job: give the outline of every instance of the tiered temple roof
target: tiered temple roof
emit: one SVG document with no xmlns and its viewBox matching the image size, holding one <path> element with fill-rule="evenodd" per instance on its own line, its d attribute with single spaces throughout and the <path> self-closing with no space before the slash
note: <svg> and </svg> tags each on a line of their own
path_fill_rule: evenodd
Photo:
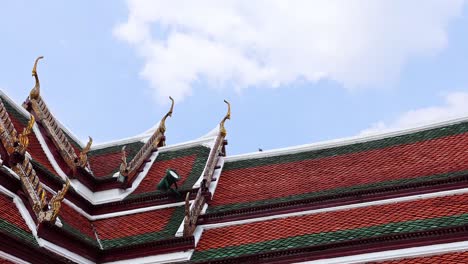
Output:
<svg viewBox="0 0 468 264">
<path fill-rule="evenodd" d="M 137 137 L 100 145 L 80 142 L 53 116 L 41 94 L 36 60 L 33 70 L 35 85 L 22 107 L 0 92 L 1 163 L 0 174 L 0 263 L 224 263 L 468 263 L 468 118 L 449 121 L 415 129 L 365 137 L 361 137 L 233 156 L 227 156 L 225 120 L 230 119 L 230 108 L 214 132 L 189 142 L 166 146 L 166 137 L 170 137 L 170 116 L 178 110 L 173 104 L 151 135 Z M 175 172 L 179 180 L 173 185 L 169 179 Z"/>
</svg>

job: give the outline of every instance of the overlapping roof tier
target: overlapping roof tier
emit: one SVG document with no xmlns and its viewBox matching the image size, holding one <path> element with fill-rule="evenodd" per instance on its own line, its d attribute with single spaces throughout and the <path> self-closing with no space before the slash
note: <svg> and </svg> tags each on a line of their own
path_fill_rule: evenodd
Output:
<svg viewBox="0 0 468 264">
<path fill-rule="evenodd" d="M 230 118 L 230 108 L 214 132 L 193 141 L 165 146 L 166 137 L 170 138 L 170 123 L 167 135 L 165 122 L 172 114 L 173 108 L 164 116 L 152 135 L 140 136 L 97 146 L 80 142 L 50 112 L 44 99 L 40 97 L 40 85 L 35 67 L 36 86 L 22 107 L 0 92 L 0 132 L 2 136 L 0 178 L 0 263 L 67 263 L 165 263 L 178 262 L 201 263 L 393 263 L 462 263 L 468 259 L 468 119 L 455 120 L 416 129 L 367 137 L 361 137 L 227 157 L 224 122 Z M 157 184 L 165 178 L 168 170 L 176 171 L 180 178 L 177 191 L 158 190 Z"/>
<path fill-rule="evenodd" d="M 456 195 L 361 207 L 357 208 L 309 214 L 227 226 L 205 230 L 193 256 L 193 261 L 207 262 L 228 257 L 232 258 L 237 257 L 239 262 L 246 256 L 262 253 L 257 259 L 266 262 L 277 259 L 290 260 L 298 260 L 319 258 L 326 254 L 337 256 L 345 250 L 352 250 L 356 253 L 372 252 L 373 246 L 385 247 L 387 241 L 398 240 L 398 245 L 393 244 L 393 248 L 403 247 L 416 242 L 423 244 L 426 238 L 430 244 L 436 243 L 438 239 L 445 241 L 451 235 L 463 232 L 466 236 L 468 228 L 468 194 Z M 315 251 L 315 256 L 307 253 Z"/>
<path fill-rule="evenodd" d="M 396 196 L 406 193 L 422 192 L 448 188 L 454 184 L 466 184 L 468 169 L 468 159 L 466 148 L 468 141 L 468 122 L 458 122 L 450 125 L 379 139 L 315 149 L 289 154 L 258 157 L 252 156 L 247 158 L 237 157 L 226 159 L 219 185 L 216 192 L 216 198 L 211 202 L 205 220 L 218 221 L 230 215 L 237 218 L 248 217 L 257 213 L 264 214 L 269 211 L 276 212 L 283 210 L 291 210 L 295 207 L 322 207 L 326 204 L 337 204 Z"/>
</svg>

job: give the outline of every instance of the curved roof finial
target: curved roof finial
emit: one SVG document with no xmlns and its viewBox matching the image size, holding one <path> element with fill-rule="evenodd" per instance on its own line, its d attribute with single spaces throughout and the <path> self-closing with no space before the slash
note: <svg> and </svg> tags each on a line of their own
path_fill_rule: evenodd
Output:
<svg viewBox="0 0 468 264">
<path fill-rule="evenodd" d="M 32 71 L 32 75 L 35 79 L 36 82 L 35 85 L 31 91 L 29 96 L 31 100 L 32 99 L 36 99 L 39 97 L 40 93 L 40 84 L 37 72 L 37 65 L 39 60 L 44 58 L 42 57 L 44 56 L 38 56 L 40 57 L 36 58 Z"/>
<path fill-rule="evenodd" d="M 220 131 L 221 135 L 225 137 L 227 134 L 227 132 L 224 126 L 225 121 L 231 117 L 231 108 L 230 103 L 226 100 L 223 101 L 228 105 L 228 109 L 227 113 L 220 123 Z"/>
<path fill-rule="evenodd" d="M 90 136 L 87 144 L 82 150 L 79 155 L 78 166 L 83 167 L 83 168 L 87 166 L 88 162 L 88 158 L 87 155 L 91 148 L 92 142 L 93 144 L 93 140 Z"/>
<path fill-rule="evenodd" d="M 165 120 L 166 122 L 167 117 L 171 117 L 173 112 L 174 104 L 174 100 L 170 95 L 169 98 L 171 101 L 171 106 L 169 111 L 168 112 L 162 119 L 159 126 L 159 131 L 163 134 L 165 133 L 166 129 L 165 124 Z"/>
<path fill-rule="evenodd" d="M 55 223 L 57 217 L 59 213 L 61 206 L 61 204 L 70 186 L 70 181 L 67 177 L 65 184 L 63 184 L 62 189 L 58 191 L 57 192 L 51 199 L 49 202 L 49 206 L 51 211 L 52 211 L 52 216 L 51 214 L 50 219 L 46 219 L 49 221 L 53 223 Z"/>
<path fill-rule="evenodd" d="M 20 152 L 23 156 L 25 152 L 29 145 L 29 139 L 28 137 L 31 132 L 33 127 L 35 123 L 35 119 L 33 115 L 32 116 L 31 114 L 30 119 L 27 125 L 23 130 L 23 131 L 18 137 L 18 142 L 19 144 L 17 148 L 19 152 Z"/>
</svg>

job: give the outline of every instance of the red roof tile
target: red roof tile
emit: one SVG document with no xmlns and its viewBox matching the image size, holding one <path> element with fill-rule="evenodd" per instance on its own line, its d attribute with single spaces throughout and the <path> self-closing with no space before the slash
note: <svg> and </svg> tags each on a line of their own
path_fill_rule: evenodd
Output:
<svg viewBox="0 0 468 264">
<path fill-rule="evenodd" d="M 359 208 L 347 210 L 321 213 L 303 216 L 285 218 L 272 220 L 205 230 L 197 247 L 197 251 L 201 251 L 214 248 L 220 248 L 230 246 L 235 246 L 304 235 L 318 233 L 352 229 L 406 221 L 464 214 L 468 213 L 468 194 L 450 196 L 428 199 Z"/>
<path fill-rule="evenodd" d="M 197 156 L 195 155 L 191 155 L 167 160 L 160 161 L 156 160 L 146 176 L 133 193 L 135 194 L 156 191 L 157 185 L 161 179 L 165 176 L 166 170 L 170 168 L 175 169 L 180 176 L 181 176 L 181 180 L 177 181 L 178 186 L 182 186 L 188 177 L 192 169 Z"/>
<path fill-rule="evenodd" d="M 120 168 L 122 154 L 119 150 L 118 152 L 108 153 L 102 155 L 89 157 L 89 162 L 95 176 L 98 177 L 107 176 L 111 174 Z"/>
<path fill-rule="evenodd" d="M 51 172 L 57 174 L 57 173 L 51 164 L 38 140 L 35 134 L 34 136 L 30 136 L 30 142 L 28 147 L 28 151 L 31 155 L 35 161 L 39 162 L 41 164 Z"/>
<path fill-rule="evenodd" d="M 286 163 L 281 163 L 258 166 L 248 166 L 247 168 L 227 169 L 223 171 L 220 180 L 212 206 L 248 202 L 271 199 L 344 187 L 375 183 L 392 180 L 409 178 L 468 170 L 468 157 L 466 150 L 468 143 L 468 133 L 465 133 L 426 141 L 377 149 L 321 158 L 309 159 Z M 248 161 L 255 163 L 254 159 Z M 225 167 L 230 167 L 227 162 Z"/>
<path fill-rule="evenodd" d="M 166 226 L 174 212 L 175 207 L 158 210 L 115 217 L 94 221 L 93 224 L 97 230 L 100 239 L 112 239 L 138 235 L 161 231 Z"/>
<path fill-rule="evenodd" d="M 68 225 L 77 230 L 81 233 L 89 237 L 94 239 L 95 235 L 93 229 L 89 220 L 85 217 L 69 206 L 65 203 L 62 203 L 59 215 L 59 218 Z"/>
<path fill-rule="evenodd" d="M 441 263 L 446 264 L 464 264 L 468 263 L 468 251 L 463 252 L 456 252 L 430 256 L 404 259 L 400 259 L 391 261 L 377 262 L 372 263 L 391 264 L 433 264 L 431 263 L 437 264 Z"/>
<path fill-rule="evenodd" d="M 17 207 L 16 206 L 13 202 L 11 198 L 5 196 L 0 194 L 0 219 L 8 222 L 20 228 L 25 231 L 30 232 L 30 231 L 23 218 L 19 212 Z"/>
</svg>

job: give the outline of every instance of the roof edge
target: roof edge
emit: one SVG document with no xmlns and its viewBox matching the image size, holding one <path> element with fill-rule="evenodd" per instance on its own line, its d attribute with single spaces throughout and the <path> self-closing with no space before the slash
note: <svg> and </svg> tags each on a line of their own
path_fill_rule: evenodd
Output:
<svg viewBox="0 0 468 264">
<path fill-rule="evenodd" d="M 357 143 L 362 143 L 405 135 L 407 135 L 422 131 L 428 130 L 461 123 L 468 122 L 468 116 L 465 117 L 452 119 L 425 125 L 393 131 L 380 133 L 371 135 L 355 136 L 317 142 L 289 147 L 273 149 L 260 152 L 253 152 L 229 156 L 225 158 L 225 162 L 231 162 L 250 159 L 255 159 L 293 154 L 316 150 L 320 150 L 349 145 Z"/>
</svg>

